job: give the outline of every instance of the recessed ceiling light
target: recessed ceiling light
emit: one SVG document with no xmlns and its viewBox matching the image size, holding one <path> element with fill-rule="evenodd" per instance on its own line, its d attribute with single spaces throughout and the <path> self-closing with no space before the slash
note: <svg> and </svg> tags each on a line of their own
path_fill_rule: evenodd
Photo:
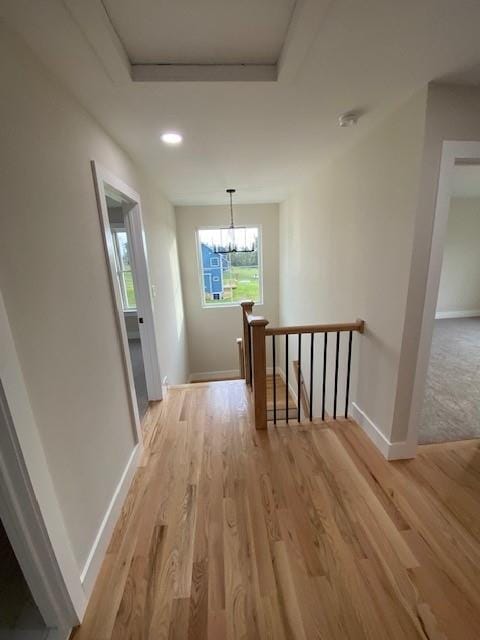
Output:
<svg viewBox="0 0 480 640">
<path fill-rule="evenodd" d="M 171 145 L 176 145 L 181 143 L 183 139 L 182 135 L 176 132 L 167 132 L 163 134 L 162 134 L 161 138 L 164 143 Z"/>
</svg>

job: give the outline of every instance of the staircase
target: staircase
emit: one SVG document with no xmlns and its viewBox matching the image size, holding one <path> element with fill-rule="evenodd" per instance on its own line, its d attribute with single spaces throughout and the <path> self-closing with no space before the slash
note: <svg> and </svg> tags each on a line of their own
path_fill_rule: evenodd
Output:
<svg viewBox="0 0 480 640">
<path fill-rule="evenodd" d="M 275 382 L 273 379 L 273 374 L 267 374 L 266 390 L 267 392 L 267 422 L 273 422 L 276 413 L 277 420 L 282 420 L 286 421 L 286 395 L 288 398 L 288 416 L 289 420 L 296 420 L 297 416 L 297 410 L 296 399 L 294 399 L 289 391 L 287 395 L 287 388 L 284 381 L 280 375 L 276 373 Z M 274 383 L 275 384 L 277 399 L 277 405 L 275 410 L 274 403 L 274 398 L 273 393 Z"/>
<path fill-rule="evenodd" d="M 265 429 L 269 423 L 310 422 L 317 420 L 336 419 L 341 415 L 347 419 L 349 415 L 349 406 L 352 363 L 353 335 L 364 333 L 365 323 L 361 319 L 353 323 L 288 326 L 270 328 L 268 319 L 253 313 L 254 302 L 242 302 L 243 337 L 237 340 L 240 370 L 252 392 L 256 429 Z M 328 338 L 333 333 L 333 346 Z M 294 348 L 296 359 L 290 358 Z M 267 367 L 267 353 L 271 365 Z"/>
</svg>

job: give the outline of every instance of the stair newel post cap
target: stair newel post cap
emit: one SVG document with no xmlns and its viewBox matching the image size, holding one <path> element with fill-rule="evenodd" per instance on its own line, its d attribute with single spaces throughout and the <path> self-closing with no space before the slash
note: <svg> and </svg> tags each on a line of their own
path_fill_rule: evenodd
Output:
<svg viewBox="0 0 480 640">
<path fill-rule="evenodd" d="M 250 320 L 250 326 L 255 327 L 261 326 L 266 327 L 269 323 L 269 322 L 266 318 L 260 317 L 255 317 Z"/>
</svg>

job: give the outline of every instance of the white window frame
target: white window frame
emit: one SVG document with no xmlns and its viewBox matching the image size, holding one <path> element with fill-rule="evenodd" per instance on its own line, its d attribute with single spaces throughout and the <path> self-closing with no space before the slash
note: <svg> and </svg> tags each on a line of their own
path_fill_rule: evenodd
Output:
<svg viewBox="0 0 480 640">
<path fill-rule="evenodd" d="M 114 248 L 117 274 L 122 300 L 122 304 L 124 312 L 137 312 L 137 305 L 133 306 L 128 306 L 128 297 L 124 277 L 124 273 L 132 273 L 132 279 L 133 277 L 131 264 L 130 245 L 129 247 L 130 271 L 126 270 L 122 268 L 122 261 L 119 248 L 118 239 L 118 233 L 122 232 L 126 233 L 128 241 L 128 234 L 127 230 L 124 226 L 120 225 L 111 224 L 112 232 L 114 243 Z"/>
<path fill-rule="evenodd" d="M 203 270 L 204 266 L 202 260 L 199 232 L 204 230 L 219 229 L 223 228 L 222 225 L 202 225 L 195 228 L 195 237 L 197 256 L 197 266 L 200 300 L 202 309 L 212 309 L 236 307 L 239 305 L 239 302 L 229 301 L 231 302 L 205 302 L 205 296 L 203 278 Z M 258 258 L 259 280 L 259 300 L 254 302 L 256 306 L 261 306 L 264 304 L 263 291 L 263 232 L 262 225 L 257 223 L 246 223 L 241 225 L 241 227 L 258 229 Z M 223 279 L 223 270 L 222 272 L 222 281 Z"/>
</svg>

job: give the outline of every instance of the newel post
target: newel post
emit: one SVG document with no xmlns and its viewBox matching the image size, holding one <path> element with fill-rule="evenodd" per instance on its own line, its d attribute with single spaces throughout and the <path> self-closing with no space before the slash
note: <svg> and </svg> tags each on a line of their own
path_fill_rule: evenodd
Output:
<svg viewBox="0 0 480 640">
<path fill-rule="evenodd" d="M 267 399 L 266 376 L 266 341 L 265 330 L 268 320 L 261 318 L 257 318 L 252 320 L 250 324 L 252 331 L 253 383 L 253 393 L 255 417 L 255 425 L 256 429 L 267 429 Z"/>
<path fill-rule="evenodd" d="M 243 346 L 244 368 L 244 374 L 246 383 L 251 387 L 252 381 L 251 345 L 250 343 L 251 335 L 247 315 L 252 313 L 254 302 L 250 301 L 245 301 L 241 303 L 242 310 L 243 330 Z"/>
</svg>

